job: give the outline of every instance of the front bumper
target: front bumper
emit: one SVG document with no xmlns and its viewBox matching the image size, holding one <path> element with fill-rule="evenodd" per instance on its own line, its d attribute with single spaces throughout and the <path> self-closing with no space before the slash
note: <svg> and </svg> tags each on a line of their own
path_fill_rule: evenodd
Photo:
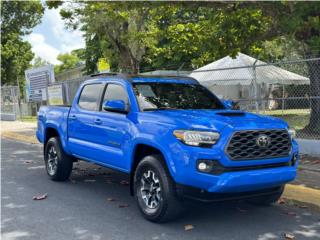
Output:
<svg viewBox="0 0 320 240">
<path fill-rule="evenodd" d="M 283 185 L 278 186 L 271 188 L 263 189 L 255 191 L 250 191 L 235 193 L 214 193 L 183 185 L 178 185 L 177 188 L 177 195 L 181 198 L 185 198 L 198 201 L 205 202 L 215 202 L 226 201 L 235 200 L 248 199 L 260 196 L 265 196 L 273 194 L 276 194 L 281 192 L 283 188 Z"/>
<path fill-rule="evenodd" d="M 222 147 L 218 145 L 210 149 L 191 147 L 180 144 L 179 146 L 175 145 L 174 155 L 168 156 L 172 167 L 170 171 L 172 176 L 177 184 L 195 188 L 210 193 L 224 193 L 237 194 L 247 192 L 254 192 L 266 189 L 272 189 L 283 185 L 295 179 L 297 173 L 298 159 L 298 145 L 294 140 L 292 143 L 292 149 L 288 157 L 242 161 L 231 161 L 224 152 Z M 228 170 L 218 174 L 200 172 L 197 168 L 197 161 L 203 159 L 217 161 Z M 294 157 L 296 158 L 293 164 L 291 164 Z M 238 169 L 233 172 L 232 169 Z"/>
</svg>

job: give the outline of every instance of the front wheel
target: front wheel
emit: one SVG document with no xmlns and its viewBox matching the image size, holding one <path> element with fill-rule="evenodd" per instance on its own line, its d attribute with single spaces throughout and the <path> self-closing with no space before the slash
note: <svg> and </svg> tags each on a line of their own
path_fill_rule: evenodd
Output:
<svg viewBox="0 0 320 240">
<path fill-rule="evenodd" d="M 135 172 L 134 183 L 135 197 L 140 211 L 147 220 L 154 222 L 166 222 L 173 219 L 179 215 L 183 209 L 181 201 L 176 196 L 175 185 L 164 164 L 161 155 L 151 155 L 146 157 L 139 163 Z"/>
<path fill-rule="evenodd" d="M 63 181 L 67 180 L 70 176 L 72 169 L 73 164 L 73 160 L 71 156 L 67 155 L 64 151 L 61 145 L 61 143 L 58 137 L 53 137 L 48 140 L 48 141 L 45 146 L 44 157 L 46 169 L 47 173 L 52 180 L 57 181 Z"/>
</svg>

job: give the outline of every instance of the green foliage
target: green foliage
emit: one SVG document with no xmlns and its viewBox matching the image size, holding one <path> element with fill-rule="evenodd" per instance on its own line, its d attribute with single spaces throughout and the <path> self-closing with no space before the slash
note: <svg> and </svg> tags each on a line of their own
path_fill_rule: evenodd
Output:
<svg viewBox="0 0 320 240">
<path fill-rule="evenodd" d="M 167 5 L 159 6 L 152 17 L 153 23 L 159 30 L 159 38 L 158 43 L 153 48 L 149 50 L 145 60 L 146 64 L 152 64 L 154 68 L 160 68 L 165 64 L 171 65 L 176 67 L 183 63 L 187 66 L 198 67 L 224 56 L 228 55 L 235 56 L 239 51 L 248 52 L 256 44 L 257 40 L 266 33 L 271 22 L 271 18 L 264 15 L 262 11 L 254 5 L 246 6 L 242 4 L 218 3 L 212 3 L 208 8 L 207 3 L 198 3 L 196 6 L 193 2 L 181 4 Z"/>
<path fill-rule="evenodd" d="M 34 63 L 33 62 L 32 67 L 36 67 L 34 68 L 44 66 L 50 64 L 49 62 L 45 60 L 40 57 L 35 57 L 33 61 Z"/>
<path fill-rule="evenodd" d="M 316 49 L 320 52 L 320 3 L 315 1 L 313 2 L 290 2 L 284 3 L 288 15 L 283 14 L 279 15 L 279 19 L 281 23 L 282 28 L 281 29 L 283 33 L 288 34 L 294 34 L 295 39 L 303 43 L 310 50 Z"/>
<path fill-rule="evenodd" d="M 62 72 L 76 67 L 81 65 L 81 62 L 79 58 L 76 53 L 74 51 L 69 54 L 70 53 L 59 54 L 57 58 L 61 63 L 61 64 L 55 66 L 55 74 L 61 73 Z"/>
<path fill-rule="evenodd" d="M 44 11 L 40 1 L 32 1 L 28 2 L 18 1 L 1 1 L 1 8 L 2 12 L 1 19 L 1 68 L 2 84 L 8 84 L 15 85 L 18 78 L 22 86 L 24 71 L 30 66 L 30 62 L 34 56 L 31 50 L 31 45 L 27 42 L 22 40 L 22 36 L 29 34 L 32 28 L 38 24 L 39 24 Z"/>
<path fill-rule="evenodd" d="M 314 2 L 202 2 L 92 2 L 65 4 L 60 13 L 70 28 L 80 27 L 85 34 L 86 48 L 83 55 L 85 59 L 87 72 L 91 73 L 96 70 L 96 63 L 100 57 L 106 57 L 111 64 L 111 69 L 135 72 L 142 70 L 169 68 L 176 69 L 183 63 L 185 67 L 196 68 L 227 55 L 234 57 L 239 51 L 267 60 L 278 60 L 287 57 L 289 52 L 296 56 L 306 49 L 320 48 L 319 35 L 319 7 L 320 3 Z M 50 2 L 48 7 L 59 7 L 63 2 Z M 301 47 L 301 41 L 305 48 Z"/>
</svg>

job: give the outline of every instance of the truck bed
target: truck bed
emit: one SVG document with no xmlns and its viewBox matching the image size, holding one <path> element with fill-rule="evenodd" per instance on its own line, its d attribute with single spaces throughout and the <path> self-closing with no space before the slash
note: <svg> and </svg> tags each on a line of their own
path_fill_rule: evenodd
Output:
<svg viewBox="0 0 320 240">
<path fill-rule="evenodd" d="M 69 112 L 71 108 L 71 106 L 65 106 L 60 105 L 58 106 L 41 106 L 38 113 L 38 128 L 36 134 L 38 139 L 42 144 L 44 141 L 45 134 L 44 132 L 45 126 L 51 126 L 56 129 L 59 131 L 57 132 L 64 133 L 60 135 L 66 138 L 67 136 L 67 125 Z"/>
</svg>

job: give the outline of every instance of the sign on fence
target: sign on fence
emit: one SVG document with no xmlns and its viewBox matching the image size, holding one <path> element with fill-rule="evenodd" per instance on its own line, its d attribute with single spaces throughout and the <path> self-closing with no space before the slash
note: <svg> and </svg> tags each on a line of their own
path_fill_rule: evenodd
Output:
<svg viewBox="0 0 320 240">
<path fill-rule="evenodd" d="M 49 104 L 52 105 L 63 105 L 63 91 L 62 84 L 58 84 L 60 85 L 53 85 L 48 87 L 48 96 Z"/>
<path fill-rule="evenodd" d="M 46 65 L 48 66 L 44 66 L 36 68 L 29 69 L 25 71 L 26 83 L 26 97 L 28 102 L 38 102 L 45 101 L 47 98 L 46 90 L 49 83 L 51 83 L 55 82 L 54 73 L 54 66 L 52 65 Z"/>
</svg>

